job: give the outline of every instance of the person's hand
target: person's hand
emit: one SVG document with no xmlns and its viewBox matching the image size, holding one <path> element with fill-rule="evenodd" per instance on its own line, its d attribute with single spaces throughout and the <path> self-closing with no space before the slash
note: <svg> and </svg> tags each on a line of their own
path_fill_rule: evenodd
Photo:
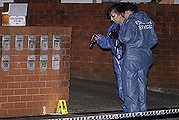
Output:
<svg viewBox="0 0 179 120">
<path fill-rule="evenodd" d="M 91 37 L 96 41 L 101 37 L 99 35 L 95 34 Z"/>
<path fill-rule="evenodd" d="M 93 46 L 100 37 L 99 35 L 95 34 L 91 37 L 91 39 L 89 44 L 89 48 L 92 49 Z"/>
</svg>

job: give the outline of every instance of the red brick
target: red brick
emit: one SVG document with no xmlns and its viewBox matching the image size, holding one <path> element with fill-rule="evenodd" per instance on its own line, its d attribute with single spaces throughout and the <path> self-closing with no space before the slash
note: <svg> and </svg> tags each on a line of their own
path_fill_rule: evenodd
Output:
<svg viewBox="0 0 179 120">
<path fill-rule="evenodd" d="M 7 102 L 7 96 L 1 96 L 0 99 L 0 103 Z"/>
<path fill-rule="evenodd" d="M 33 111 L 33 109 L 23 108 L 24 109 L 20 109 L 21 116 L 22 115 L 30 115 L 34 114 Z"/>
<path fill-rule="evenodd" d="M 0 86 L 0 88 L 3 89 L 7 89 L 7 83 L 2 83 L 1 81 Z"/>
<path fill-rule="evenodd" d="M 21 82 L 21 88 L 33 88 L 34 84 L 34 82 Z"/>
<path fill-rule="evenodd" d="M 46 83 L 46 87 L 58 87 L 58 85 L 59 81 L 50 81 Z"/>
<path fill-rule="evenodd" d="M 25 89 L 15 89 L 14 92 L 15 95 L 25 95 L 27 92 L 27 90 Z"/>
<path fill-rule="evenodd" d="M 26 108 L 26 102 L 16 102 L 18 103 L 14 103 L 14 107 L 15 109 L 20 108 Z"/>
<path fill-rule="evenodd" d="M 20 81 L 27 81 L 27 76 L 15 76 L 15 82 Z"/>
<path fill-rule="evenodd" d="M 13 103 L 1 103 L 1 109 L 13 109 Z"/>
<path fill-rule="evenodd" d="M 42 101 L 46 100 L 45 97 L 46 99 L 45 95 L 33 95 L 33 101 Z"/>
<path fill-rule="evenodd" d="M 39 89 L 35 88 L 37 89 L 33 88 L 35 89 L 29 89 L 31 88 L 27 89 L 27 94 L 39 94 L 39 92 L 40 94 Z"/>
<path fill-rule="evenodd" d="M 38 87 L 36 88 L 46 87 L 46 86 L 45 82 L 35 82 L 34 84 L 34 88 L 35 88 Z"/>
<path fill-rule="evenodd" d="M 50 95 L 46 95 L 46 100 L 49 101 L 52 99 L 55 100 L 59 100 L 56 98 L 58 98 L 56 94 L 48 94 Z"/>
<path fill-rule="evenodd" d="M 34 75 L 32 76 L 28 76 L 28 81 L 39 81 L 39 75 Z"/>
<path fill-rule="evenodd" d="M 2 95 L 13 95 L 14 94 L 14 90 L 10 89 L 12 90 L 9 89 L 5 90 L 7 89 L 3 90 L 2 91 Z"/>
<path fill-rule="evenodd" d="M 40 88 L 40 94 L 52 94 L 53 92 L 52 93 L 52 88 Z"/>
<path fill-rule="evenodd" d="M 22 71 L 21 73 L 21 69 L 12 69 L 9 71 L 9 75 L 21 75 Z"/>
<path fill-rule="evenodd" d="M 64 87 L 60 88 L 52 88 L 52 93 L 69 93 L 69 88 L 67 87 Z"/>
<path fill-rule="evenodd" d="M 19 102 L 20 100 L 20 96 L 8 96 L 8 102 Z"/>
<path fill-rule="evenodd" d="M 19 116 L 18 115 L 20 116 L 21 115 L 20 111 L 22 110 L 20 109 L 9 109 L 8 112 L 8 114 L 12 116 L 13 115 Z"/>
<path fill-rule="evenodd" d="M 6 75 L 2 76 L 2 82 L 14 82 L 14 76 L 6 76 L 8 75 L 4 76 Z"/>
<path fill-rule="evenodd" d="M 21 97 L 20 101 L 26 101 L 26 102 L 34 100 L 33 99 L 33 95 L 21 95 Z"/>
<path fill-rule="evenodd" d="M 27 69 L 22 69 L 22 74 L 25 75 L 33 75 L 33 71 L 31 71 Z"/>
<path fill-rule="evenodd" d="M 14 88 L 20 88 L 20 83 L 8 83 L 8 88 L 11 88 L 9 89 Z"/>
</svg>

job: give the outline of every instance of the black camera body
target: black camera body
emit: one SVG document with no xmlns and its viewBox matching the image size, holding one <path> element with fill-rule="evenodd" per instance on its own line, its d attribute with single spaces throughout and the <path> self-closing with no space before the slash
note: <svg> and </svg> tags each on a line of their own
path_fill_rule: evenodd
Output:
<svg viewBox="0 0 179 120">
<path fill-rule="evenodd" d="M 94 34 L 96 35 L 93 35 L 91 39 L 89 45 L 89 47 L 91 50 L 96 42 L 95 37 L 98 35 Z"/>
<path fill-rule="evenodd" d="M 117 31 L 118 30 L 111 30 L 108 34 L 108 38 L 113 39 L 118 39 L 119 35 Z"/>
</svg>

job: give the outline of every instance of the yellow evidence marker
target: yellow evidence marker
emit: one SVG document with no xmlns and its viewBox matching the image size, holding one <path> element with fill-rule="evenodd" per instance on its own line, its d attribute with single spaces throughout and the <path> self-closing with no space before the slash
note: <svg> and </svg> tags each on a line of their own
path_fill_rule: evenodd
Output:
<svg viewBox="0 0 179 120">
<path fill-rule="evenodd" d="M 66 100 L 59 100 L 58 103 L 56 111 L 56 113 L 67 114 L 68 114 L 67 105 L 66 104 Z"/>
</svg>

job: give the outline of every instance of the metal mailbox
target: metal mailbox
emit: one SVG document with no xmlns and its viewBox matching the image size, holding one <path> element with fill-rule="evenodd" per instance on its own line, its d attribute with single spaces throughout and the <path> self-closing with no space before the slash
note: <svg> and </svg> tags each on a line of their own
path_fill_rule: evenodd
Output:
<svg viewBox="0 0 179 120">
<path fill-rule="evenodd" d="M 27 64 L 28 70 L 34 70 L 35 68 L 35 55 L 28 55 L 28 63 L 27 61 L 28 66 Z"/>
<path fill-rule="evenodd" d="M 22 35 L 16 35 L 16 41 L 15 39 L 16 43 L 15 41 L 16 45 L 15 43 L 16 49 L 16 50 L 21 51 L 19 50 L 23 50 L 23 46 L 24 36 Z"/>
<path fill-rule="evenodd" d="M 36 46 L 36 35 L 29 35 L 28 38 L 28 49 L 31 50 L 35 50 Z"/>
<path fill-rule="evenodd" d="M 4 71 L 8 71 L 10 68 L 10 56 L 8 55 L 2 55 L 2 70 Z"/>
<path fill-rule="evenodd" d="M 52 69 L 57 70 L 61 69 L 60 68 L 60 55 L 52 55 Z"/>
<path fill-rule="evenodd" d="M 9 35 L 3 35 L 2 44 L 2 46 L 3 50 L 7 51 L 10 50 L 10 46 L 11 36 Z"/>
<path fill-rule="evenodd" d="M 42 70 L 46 70 L 47 69 L 48 57 L 47 55 L 41 55 L 40 58 L 40 69 Z"/>
<path fill-rule="evenodd" d="M 60 50 L 60 47 L 61 35 L 53 35 L 53 49 L 56 50 Z"/>
<path fill-rule="evenodd" d="M 48 35 L 41 35 L 41 50 L 47 50 L 48 48 Z"/>
</svg>

